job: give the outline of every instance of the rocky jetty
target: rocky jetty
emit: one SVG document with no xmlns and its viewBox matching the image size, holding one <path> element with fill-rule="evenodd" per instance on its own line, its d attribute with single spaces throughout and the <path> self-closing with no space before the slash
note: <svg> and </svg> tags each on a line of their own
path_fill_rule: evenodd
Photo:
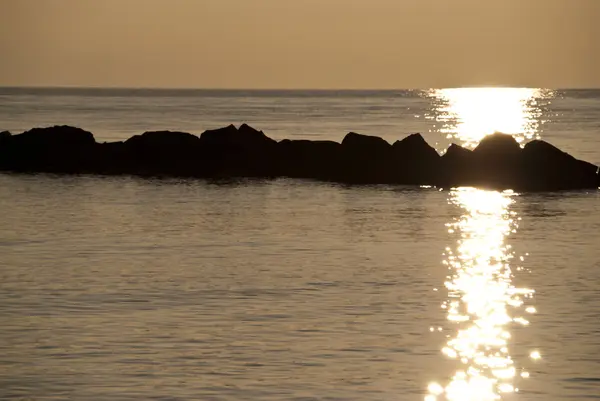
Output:
<svg viewBox="0 0 600 401">
<path fill-rule="evenodd" d="M 244 124 L 238 128 L 232 125 L 219 129 L 206 131 L 198 136 L 184 132 L 162 131 L 148 132 L 134 136 L 123 142 L 98 143 L 90 132 L 70 126 L 58 126 L 34 129 L 15 135 L 5 131 L 0 133 L 0 170 L 31 173 L 40 172 L 71 174 L 86 174 L 196 177 L 209 179 L 244 177 L 276 178 L 283 177 L 314 179 L 353 184 L 380 184 L 429 185 L 443 188 L 465 186 L 523 191 L 548 191 L 598 188 L 600 184 L 597 166 L 577 159 L 544 141 L 534 140 L 521 147 L 511 135 L 495 134 L 485 137 L 475 149 L 471 150 L 454 144 L 441 156 L 417 133 L 391 144 L 381 138 L 352 132 L 347 134 L 341 143 L 332 141 L 284 140 L 278 142 L 266 136 L 263 132 Z"/>
</svg>

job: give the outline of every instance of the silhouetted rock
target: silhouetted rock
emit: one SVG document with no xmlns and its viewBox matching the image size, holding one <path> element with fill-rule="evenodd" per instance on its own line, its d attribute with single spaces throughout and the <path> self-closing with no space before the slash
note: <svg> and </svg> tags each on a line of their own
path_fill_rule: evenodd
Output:
<svg viewBox="0 0 600 401">
<path fill-rule="evenodd" d="M 343 139 L 341 144 L 342 144 L 344 151 L 359 154 L 375 154 L 385 152 L 391 150 L 391 145 L 386 141 L 380 137 L 361 134 L 350 132 Z"/>
<path fill-rule="evenodd" d="M 273 177 L 277 170 L 276 141 L 268 137 L 262 132 L 244 124 L 238 129 L 232 125 L 219 129 L 208 130 L 201 134 L 200 139 L 201 146 L 202 170 L 205 176 L 218 178 L 225 177 Z"/>
<path fill-rule="evenodd" d="M 294 140 L 284 139 L 278 143 L 277 147 L 278 161 L 278 175 L 294 178 L 305 178 L 318 179 L 328 181 L 336 180 L 341 175 L 342 167 L 342 147 L 340 143 L 332 141 L 326 141 Z"/>
<path fill-rule="evenodd" d="M 394 151 L 399 155 L 403 155 L 405 158 L 417 161 L 427 160 L 426 161 L 436 160 L 440 157 L 436 150 L 428 144 L 420 133 L 415 133 L 408 136 L 401 140 L 397 140 L 393 145 Z"/>
<path fill-rule="evenodd" d="M 452 143 L 446 151 L 442 156 L 442 160 L 446 163 L 457 164 L 462 164 L 466 161 L 472 160 L 473 152 L 472 150 L 463 147 L 456 144 Z"/>
<path fill-rule="evenodd" d="M 126 159 L 119 162 L 133 173 L 147 175 L 189 176 L 197 172 L 196 163 L 200 145 L 200 138 L 190 133 L 170 131 L 151 131 L 130 138 L 124 142 L 124 152 Z M 117 150 L 119 145 L 113 145 Z"/>
<path fill-rule="evenodd" d="M 5 136 L 0 151 L 0 169 L 7 169 L 28 172 L 42 171 L 46 172 L 69 173 L 87 172 L 92 169 L 88 156 L 96 144 L 93 135 L 89 132 L 78 128 L 67 126 L 54 126 L 46 128 L 35 128 L 18 135 Z"/>
<path fill-rule="evenodd" d="M 473 151 L 475 155 L 482 158 L 491 159 L 504 160 L 508 158 L 514 157 L 519 155 L 522 149 L 514 137 L 515 136 L 501 133 L 495 133 L 484 137 Z"/>
<path fill-rule="evenodd" d="M 146 132 L 141 135 L 135 135 L 124 142 L 129 146 L 144 148 L 161 148 L 165 147 L 170 148 L 177 148 L 190 146 L 193 147 L 199 145 L 200 139 L 196 136 L 189 133 L 173 131 L 149 131 L 151 132 Z"/>
<path fill-rule="evenodd" d="M 519 145 L 511 135 L 497 133 L 485 137 L 474 150 L 471 150 L 452 144 L 441 158 L 440 181 L 441 186 L 474 186 L 500 189 L 509 188 L 516 184 L 520 178 L 522 167 L 522 151 Z"/>
<path fill-rule="evenodd" d="M 522 191 L 546 191 L 597 188 L 600 184 L 597 166 L 577 159 L 544 141 L 533 141 L 521 148 L 514 138 L 508 135 L 496 134 L 485 137 L 473 151 L 452 144 L 442 157 L 418 134 L 413 134 L 391 145 L 382 138 L 354 133 L 347 134 L 341 143 L 331 141 L 283 140 L 278 143 L 260 131 L 244 124 L 238 129 L 232 125 L 220 129 L 206 131 L 199 137 L 185 132 L 155 131 L 136 135 L 124 142 L 96 143 L 91 133 L 78 128 L 63 126 L 32 129 L 16 136 L 6 132 L 0 133 L 0 170 L 31 172 L 122 174 L 216 178 L 253 177 L 286 177 L 306 178 L 357 184 L 376 184 L 435 185 L 441 187 L 471 186 Z"/>
<path fill-rule="evenodd" d="M 243 123 L 239 130 L 233 125 L 218 129 L 208 130 L 201 134 L 200 139 L 203 145 L 208 146 L 216 146 L 232 148 L 234 147 L 250 149 L 255 148 L 260 148 L 266 146 L 271 146 L 277 143 L 273 139 L 269 138 L 261 131 L 259 131 Z"/>
<path fill-rule="evenodd" d="M 228 125 L 228 126 L 216 129 L 212 129 L 204 131 L 200 136 L 201 140 L 208 143 L 224 143 L 233 142 L 235 137 L 238 135 L 238 131 L 236 127 L 232 124 Z"/>
<path fill-rule="evenodd" d="M 239 127 L 238 131 L 240 138 L 243 138 L 242 142 L 248 144 L 252 144 L 257 145 L 261 144 L 269 146 L 273 145 L 276 141 L 266 136 L 263 131 L 260 131 L 244 123 Z"/>
<path fill-rule="evenodd" d="M 472 170 L 470 174 L 472 177 L 472 185 L 479 186 L 484 186 L 494 188 L 505 188 L 513 186 L 519 180 L 522 175 L 522 150 L 515 138 L 511 135 L 499 133 L 494 133 L 483 138 L 478 145 L 472 152 Z"/>
<path fill-rule="evenodd" d="M 535 140 L 526 144 L 523 150 L 523 159 L 522 170 L 524 179 L 522 181 L 520 187 L 527 190 L 558 190 L 573 189 L 594 188 L 598 188 L 598 167 L 590 163 L 576 159 L 572 156 L 564 152 L 552 145 L 542 140 Z"/>
<path fill-rule="evenodd" d="M 403 139 L 395 142 L 392 146 L 392 167 L 395 172 L 395 182 L 413 185 L 429 185 L 434 184 L 438 176 L 440 161 L 440 156 L 436 150 L 427 143 L 421 134 L 417 133 L 410 135 Z"/>
<path fill-rule="evenodd" d="M 443 187 L 451 187 L 465 185 L 473 185 L 474 178 L 473 175 L 474 161 L 473 152 L 470 150 L 455 144 L 451 144 L 445 153 L 440 157 L 440 167 L 436 184 Z"/>
<path fill-rule="evenodd" d="M 34 128 L 21 134 L 15 135 L 10 137 L 10 141 L 12 145 L 29 146 L 64 147 L 62 146 L 83 146 L 96 144 L 92 133 L 79 128 L 68 126 L 54 126 L 45 128 Z"/>
<path fill-rule="evenodd" d="M 472 151 L 454 144 L 451 145 L 441 159 L 440 186 L 472 186 L 499 189 L 514 187 L 521 180 L 522 172 L 522 150 L 514 138 L 509 135 L 496 133 L 483 138 L 477 147 Z"/>
<path fill-rule="evenodd" d="M 590 163 L 579 160 L 544 141 L 535 140 L 530 142 L 522 149 L 512 136 L 497 133 L 484 138 L 472 152 L 453 144 L 442 157 L 439 185 L 446 186 L 470 186 L 500 189 L 512 189 L 522 191 L 564 190 L 573 189 L 596 188 L 598 180 L 598 167 Z"/>
<path fill-rule="evenodd" d="M 102 174 L 135 174 L 137 160 L 126 152 L 126 148 L 123 141 L 116 142 L 112 142 L 97 144 L 90 156 L 91 160 L 91 164 L 95 166 L 95 172 Z"/>
<path fill-rule="evenodd" d="M 339 172 L 342 173 L 337 180 L 348 183 L 366 183 L 370 184 L 385 183 L 391 183 L 392 179 L 393 171 L 387 168 L 391 156 L 392 146 L 386 141 L 379 137 L 366 135 L 350 132 L 344 138 L 341 144 L 342 148 L 342 165 Z"/>
</svg>

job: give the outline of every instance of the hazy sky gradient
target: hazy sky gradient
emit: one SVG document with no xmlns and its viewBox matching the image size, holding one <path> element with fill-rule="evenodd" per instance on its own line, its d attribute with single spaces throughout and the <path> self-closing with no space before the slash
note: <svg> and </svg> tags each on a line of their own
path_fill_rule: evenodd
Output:
<svg viewBox="0 0 600 401">
<path fill-rule="evenodd" d="M 545 87 L 600 87 L 600 0 L 210 0 L 0 0 L 0 85 L 158 87 L 232 88 L 416 88 L 493 85 Z"/>
</svg>

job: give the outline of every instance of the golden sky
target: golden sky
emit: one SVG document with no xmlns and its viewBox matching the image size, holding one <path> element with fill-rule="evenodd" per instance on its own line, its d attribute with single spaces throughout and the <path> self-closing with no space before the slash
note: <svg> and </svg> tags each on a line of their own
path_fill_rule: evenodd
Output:
<svg viewBox="0 0 600 401">
<path fill-rule="evenodd" d="M 157 87 L 233 88 L 419 88 L 493 85 L 543 87 L 600 87 L 600 0 L 108 0 L 0 0 L 0 85 Z"/>
</svg>

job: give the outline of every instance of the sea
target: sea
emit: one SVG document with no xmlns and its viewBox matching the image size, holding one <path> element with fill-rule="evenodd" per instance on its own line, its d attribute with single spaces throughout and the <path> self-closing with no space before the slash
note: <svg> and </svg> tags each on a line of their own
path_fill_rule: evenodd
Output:
<svg viewBox="0 0 600 401">
<path fill-rule="evenodd" d="M 0 173 L 0 400 L 327 400 L 518 401 L 599 400 L 600 392 L 600 191 L 528 193 L 460 188 L 388 186 L 350 186 L 296 179 L 214 181 L 104 176 Z M 528 88 L 463 88 L 381 91 L 201 90 L 70 88 L 0 88 L 0 129 L 19 133 L 34 127 L 72 125 L 91 131 L 98 142 L 120 141 L 146 131 L 171 129 L 199 134 L 208 129 L 247 123 L 275 139 L 341 140 L 350 131 L 382 137 L 391 143 L 417 131 L 442 154 L 451 142 L 472 148 L 485 136 L 497 131 L 512 134 L 522 145 L 533 139 L 544 139 L 576 157 L 600 165 L 600 90 L 559 90 Z"/>
</svg>

